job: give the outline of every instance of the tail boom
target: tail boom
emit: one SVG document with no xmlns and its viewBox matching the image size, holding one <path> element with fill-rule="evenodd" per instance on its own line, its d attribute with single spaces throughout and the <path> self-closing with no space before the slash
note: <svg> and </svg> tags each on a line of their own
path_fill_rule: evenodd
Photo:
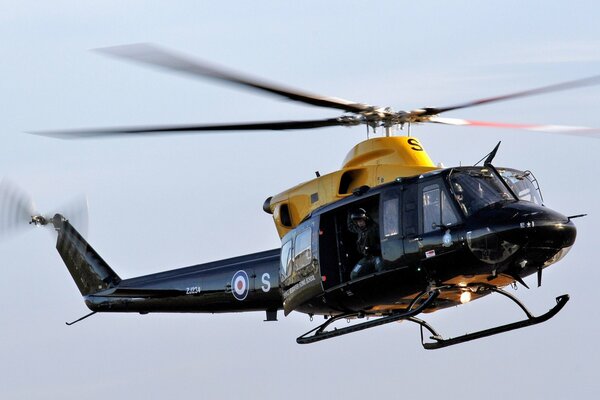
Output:
<svg viewBox="0 0 600 400">
<path fill-rule="evenodd" d="M 89 308 L 95 311 L 114 312 L 136 312 L 141 313 L 160 312 L 193 313 L 210 313 L 260 311 L 275 311 L 283 307 L 279 285 L 278 271 L 279 259 L 279 249 L 261 252 L 224 260 L 177 269 L 150 275 L 123 280 L 117 287 L 86 296 L 85 301 Z"/>
<path fill-rule="evenodd" d="M 140 313 L 159 312 L 208 312 L 212 313 L 225 312 L 260 311 L 273 312 L 283 307 L 279 281 L 279 249 L 275 249 L 228 259 L 122 280 L 66 219 L 57 214 L 51 221 L 58 233 L 56 248 L 85 300 L 86 305 L 93 311 L 102 312 L 136 312 Z"/>
</svg>

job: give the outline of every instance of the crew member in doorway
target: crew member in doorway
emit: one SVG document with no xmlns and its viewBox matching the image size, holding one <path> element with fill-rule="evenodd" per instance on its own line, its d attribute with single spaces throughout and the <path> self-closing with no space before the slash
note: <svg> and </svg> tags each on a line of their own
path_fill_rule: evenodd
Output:
<svg viewBox="0 0 600 400">
<path fill-rule="evenodd" d="M 369 217 L 362 207 L 351 212 L 348 216 L 348 229 L 352 232 L 357 234 L 357 250 L 363 256 L 358 262 L 351 272 L 350 279 L 354 279 L 378 271 L 382 271 L 383 263 L 381 257 L 379 231 L 379 225 Z"/>
</svg>

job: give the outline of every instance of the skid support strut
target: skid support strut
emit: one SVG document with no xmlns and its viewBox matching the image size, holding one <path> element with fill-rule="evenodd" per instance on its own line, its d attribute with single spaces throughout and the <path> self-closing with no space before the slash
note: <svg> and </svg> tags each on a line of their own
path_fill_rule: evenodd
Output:
<svg viewBox="0 0 600 400">
<path fill-rule="evenodd" d="M 433 303 L 439 294 L 439 289 L 434 291 L 424 292 L 415 297 L 405 312 L 398 312 L 372 320 L 330 331 L 324 331 L 330 324 L 343 319 L 349 319 L 364 316 L 364 313 L 349 313 L 343 314 L 330 318 L 326 322 L 302 335 L 296 339 L 298 344 L 307 344 L 355 332 L 393 322 L 410 318 L 420 313 Z M 421 301 L 417 308 L 413 308 Z"/>
<path fill-rule="evenodd" d="M 556 298 L 556 305 L 543 315 L 537 316 L 533 316 L 521 302 L 515 297 L 507 292 L 497 288 L 490 288 L 490 290 L 503 295 L 507 297 L 517 304 L 524 312 L 528 318 L 523 320 L 475 332 L 452 338 L 445 339 L 430 325 L 425 321 L 413 316 L 406 318 L 406 320 L 419 324 L 421 332 L 421 339 L 423 347 L 428 350 L 437 349 L 501 333 L 510 331 L 545 322 L 557 314 L 569 300 L 569 294 L 562 295 Z M 426 328 L 431 334 L 430 338 L 434 342 L 425 342 L 423 329 Z"/>
</svg>

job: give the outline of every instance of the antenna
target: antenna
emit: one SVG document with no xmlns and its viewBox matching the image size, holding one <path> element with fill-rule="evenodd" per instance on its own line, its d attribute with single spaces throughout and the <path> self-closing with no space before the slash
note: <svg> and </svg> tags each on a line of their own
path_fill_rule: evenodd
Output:
<svg viewBox="0 0 600 400">
<path fill-rule="evenodd" d="M 491 164 L 492 160 L 493 160 L 501 143 L 501 141 L 498 142 L 498 143 L 492 151 L 484 156 L 484 157 L 474 164 L 474 166 L 476 166 L 482 161 L 485 159 L 484 165 L 488 165 Z"/>
<path fill-rule="evenodd" d="M 498 142 L 498 143 L 492 151 L 488 156 L 484 163 L 484 165 L 490 165 L 493 160 L 501 143 L 501 141 Z"/>
</svg>

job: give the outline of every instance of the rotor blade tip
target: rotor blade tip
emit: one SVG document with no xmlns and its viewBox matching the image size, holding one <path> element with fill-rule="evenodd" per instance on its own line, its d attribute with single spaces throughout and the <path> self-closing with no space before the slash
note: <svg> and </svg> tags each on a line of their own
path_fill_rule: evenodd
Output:
<svg viewBox="0 0 600 400">
<path fill-rule="evenodd" d="M 135 43 L 120 45 L 102 47 L 91 49 L 91 51 L 111 56 L 124 57 L 130 57 L 158 50 L 158 46 L 151 43 L 139 42 L 140 43 Z"/>
</svg>

